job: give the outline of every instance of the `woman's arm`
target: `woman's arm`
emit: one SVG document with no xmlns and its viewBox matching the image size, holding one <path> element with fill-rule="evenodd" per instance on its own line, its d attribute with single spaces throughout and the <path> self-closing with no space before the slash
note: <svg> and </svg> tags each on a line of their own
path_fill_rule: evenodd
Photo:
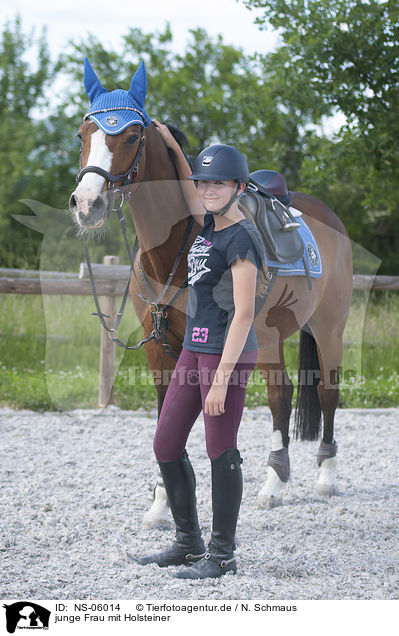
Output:
<svg viewBox="0 0 399 636">
<path fill-rule="evenodd" d="M 238 259 L 231 264 L 233 283 L 233 294 L 235 309 L 235 313 L 229 328 L 222 355 L 211 387 L 206 398 L 204 412 L 210 415 L 218 415 L 224 412 L 224 404 L 230 377 L 245 345 L 254 317 L 254 313 L 257 277 L 257 268 L 251 261 Z"/>
<path fill-rule="evenodd" d="M 189 208 L 190 212 L 198 224 L 203 226 L 206 211 L 201 202 L 198 196 L 194 181 L 187 179 L 192 173 L 183 152 L 181 148 L 167 127 L 153 118 L 153 122 L 157 130 L 163 139 L 168 148 L 172 150 L 175 156 L 176 166 L 184 197 Z"/>
</svg>

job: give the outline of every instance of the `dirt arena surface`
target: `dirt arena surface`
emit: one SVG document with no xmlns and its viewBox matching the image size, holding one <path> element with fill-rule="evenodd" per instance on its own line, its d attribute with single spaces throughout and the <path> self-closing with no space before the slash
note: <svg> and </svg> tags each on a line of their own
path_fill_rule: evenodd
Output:
<svg viewBox="0 0 399 636">
<path fill-rule="evenodd" d="M 271 443 L 271 415 L 267 408 L 244 409 L 238 444 L 243 458 L 244 493 L 238 528 L 237 575 L 227 575 L 217 580 L 187 582 L 170 576 L 175 568 L 161 569 L 154 565 L 142 567 L 128 558 L 127 554 L 140 555 L 164 547 L 173 540 L 173 528 L 144 530 L 140 527 L 144 512 L 150 507 L 157 471 L 152 449 L 152 439 L 156 422 L 156 411 L 124 411 L 111 407 L 102 410 L 40 413 L 0 408 L 1 444 L 1 475 L 0 598 L 68 599 L 399 599 L 399 523 L 399 409 L 339 410 L 336 417 L 336 440 L 338 444 L 338 494 L 328 499 L 315 494 L 317 442 L 290 442 L 291 473 L 283 506 L 269 510 L 257 509 L 256 498 L 266 476 L 266 463 Z M 198 511 L 206 542 L 209 538 L 211 519 L 210 488 L 210 464 L 205 451 L 202 415 L 192 431 L 187 449 L 197 476 Z"/>
</svg>

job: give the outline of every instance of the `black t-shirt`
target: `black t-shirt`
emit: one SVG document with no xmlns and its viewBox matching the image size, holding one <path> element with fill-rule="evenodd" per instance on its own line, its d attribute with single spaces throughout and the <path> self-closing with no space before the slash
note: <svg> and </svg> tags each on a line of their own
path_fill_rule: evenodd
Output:
<svg viewBox="0 0 399 636">
<path fill-rule="evenodd" d="M 193 243 L 188 255 L 188 295 L 186 317 L 186 328 L 183 347 L 189 350 L 211 353 L 222 353 L 230 324 L 234 314 L 233 286 L 231 265 L 237 258 L 250 260 L 258 269 L 258 277 L 263 263 L 267 261 L 263 243 L 258 230 L 250 219 L 244 219 L 219 231 L 214 231 L 214 217 L 210 212 L 205 215 L 203 228 Z M 258 346 L 253 324 L 252 323 L 243 351 L 255 351 Z"/>
</svg>

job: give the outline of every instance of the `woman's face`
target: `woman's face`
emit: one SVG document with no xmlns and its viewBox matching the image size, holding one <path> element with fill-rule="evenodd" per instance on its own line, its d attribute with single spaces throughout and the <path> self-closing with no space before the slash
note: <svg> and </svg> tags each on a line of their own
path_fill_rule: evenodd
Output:
<svg viewBox="0 0 399 636">
<path fill-rule="evenodd" d="M 230 180 L 228 181 L 198 181 L 197 186 L 198 194 L 201 201 L 205 208 L 210 212 L 217 212 L 227 205 L 237 189 L 237 182 Z"/>
</svg>

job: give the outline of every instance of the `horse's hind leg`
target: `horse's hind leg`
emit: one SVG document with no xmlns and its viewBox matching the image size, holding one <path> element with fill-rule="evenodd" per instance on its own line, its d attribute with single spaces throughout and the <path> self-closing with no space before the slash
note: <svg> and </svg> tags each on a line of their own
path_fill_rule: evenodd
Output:
<svg viewBox="0 0 399 636">
<path fill-rule="evenodd" d="M 342 330 L 327 329 L 325 323 L 319 330 L 316 324 L 312 324 L 312 329 L 317 343 L 318 356 L 320 364 L 320 380 L 317 390 L 323 417 L 323 427 L 322 438 L 317 455 L 317 461 L 320 468 L 316 489 L 319 494 L 330 496 L 336 494 L 337 447 L 334 437 L 334 420 L 339 398 L 339 367 L 342 361 L 343 343 Z"/>
<path fill-rule="evenodd" d="M 258 506 L 264 508 L 272 508 L 282 504 L 283 494 L 290 475 L 290 468 L 288 451 L 289 439 L 289 426 L 292 404 L 293 387 L 285 367 L 282 341 L 279 345 L 279 363 L 269 364 L 261 361 L 267 359 L 267 352 L 261 351 L 257 365 L 267 383 L 268 401 L 273 420 L 272 449 L 268 461 L 268 470 L 267 479 L 258 495 Z"/>
</svg>

